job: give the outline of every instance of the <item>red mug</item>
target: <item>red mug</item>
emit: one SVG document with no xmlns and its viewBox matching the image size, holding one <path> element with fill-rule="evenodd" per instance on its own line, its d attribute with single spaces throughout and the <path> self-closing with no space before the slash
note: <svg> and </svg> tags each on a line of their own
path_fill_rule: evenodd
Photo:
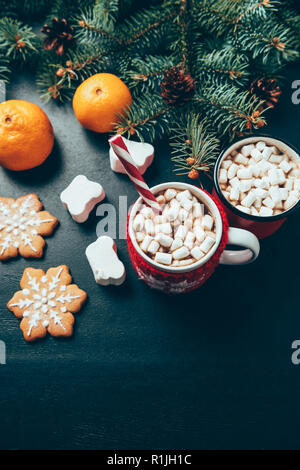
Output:
<svg viewBox="0 0 300 470">
<path fill-rule="evenodd" d="M 231 226 L 248 230 L 255 234 L 260 239 L 266 238 L 278 230 L 290 214 L 299 208 L 300 204 L 300 199 L 294 206 L 280 214 L 266 217 L 250 215 L 239 210 L 226 199 L 220 187 L 218 177 L 219 169 L 222 162 L 225 159 L 230 155 L 232 151 L 236 150 L 244 145 L 263 141 L 272 146 L 276 146 L 282 153 L 285 153 L 292 157 L 300 165 L 300 157 L 298 151 L 293 147 L 280 139 L 265 135 L 259 135 L 255 136 L 251 136 L 236 141 L 229 147 L 222 151 L 215 165 L 214 172 L 214 186 L 212 194 L 219 202 L 227 215 L 228 221 Z"/>
<path fill-rule="evenodd" d="M 179 267 L 165 266 L 157 263 L 146 255 L 141 249 L 136 240 L 133 225 L 133 220 L 139 207 L 142 203 L 141 197 L 134 203 L 129 214 L 127 224 L 127 241 L 129 253 L 133 266 L 141 280 L 142 280 L 151 287 L 162 291 L 166 293 L 175 293 L 173 294 L 185 293 L 200 287 L 213 273 L 215 269 L 219 264 L 235 265 L 247 264 L 255 260 L 259 254 L 260 247 L 257 238 L 250 232 L 245 230 L 229 227 L 224 211 L 222 209 L 210 194 L 200 188 L 185 183 L 173 182 L 158 185 L 150 189 L 154 195 L 169 188 L 174 188 L 182 190 L 188 189 L 195 196 L 207 207 L 213 215 L 216 221 L 216 245 L 205 256 L 198 261 L 190 265 L 183 267 Z M 244 248 L 238 251 L 226 249 L 226 245 L 234 245 Z"/>
</svg>

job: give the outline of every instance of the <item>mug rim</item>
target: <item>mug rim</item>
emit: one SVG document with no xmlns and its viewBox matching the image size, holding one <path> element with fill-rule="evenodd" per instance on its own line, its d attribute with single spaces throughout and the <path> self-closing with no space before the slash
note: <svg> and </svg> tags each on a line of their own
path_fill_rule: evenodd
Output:
<svg viewBox="0 0 300 470">
<path fill-rule="evenodd" d="M 132 222 L 137 210 L 137 206 L 143 201 L 141 195 L 133 204 L 129 215 L 128 230 L 129 236 L 134 248 L 141 257 L 155 268 L 162 271 L 175 274 L 190 272 L 199 268 L 205 264 L 216 252 L 220 244 L 223 232 L 223 224 L 220 212 L 216 204 L 210 195 L 197 186 L 181 182 L 168 182 L 164 183 L 161 183 L 150 188 L 151 192 L 154 194 L 162 190 L 174 187 L 176 189 L 189 189 L 198 199 L 200 193 L 205 202 L 201 200 L 211 211 L 216 219 L 216 242 L 213 248 L 203 257 L 199 260 L 187 266 L 166 266 L 156 262 L 153 260 L 142 251 L 135 237 Z"/>
<path fill-rule="evenodd" d="M 296 153 L 298 157 L 300 163 L 300 154 L 298 150 L 294 146 L 283 139 L 275 137 L 271 135 L 265 134 L 256 135 L 255 133 L 241 139 L 235 139 L 230 145 L 223 148 L 215 164 L 214 171 L 214 186 L 216 190 L 218 196 L 221 200 L 224 205 L 234 213 L 240 217 L 253 221 L 258 222 L 271 222 L 285 218 L 299 208 L 300 204 L 300 200 L 289 209 L 279 214 L 274 215 L 270 216 L 258 216 L 249 214 L 238 209 L 225 198 L 219 184 L 218 175 L 220 165 L 224 157 L 224 155 L 228 150 L 228 149 L 237 144 L 254 138 L 258 141 L 262 140 L 262 141 L 266 138 L 281 142 L 290 148 Z"/>
</svg>

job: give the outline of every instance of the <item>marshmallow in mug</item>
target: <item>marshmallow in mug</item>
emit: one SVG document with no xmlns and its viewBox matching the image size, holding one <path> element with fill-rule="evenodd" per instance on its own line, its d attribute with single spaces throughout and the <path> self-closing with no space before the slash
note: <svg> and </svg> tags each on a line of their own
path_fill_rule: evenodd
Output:
<svg viewBox="0 0 300 470">
<path fill-rule="evenodd" d="M 141 249 L 149 258 L 162 265 L 178 267 L 190 265 L 198 261 L 208 253 L 212 249 L 216 242 L 216 226 L 215 219 L 204 204 L 188 190 L 180 190 L 173 188 L 169 188 L 156 194 L 156 198 L 162 207 L 162 215 L 156 215 L 152 209 L 142 203 L 133 220 L 133 227 L 136 239 Z"/>
<path fill-rule="evenodd" d="M 222 161 L 219 172 L 219 183 L 224 196 L 228 201 L 238 209 L 245 213 L 257 216 L 270 216 L 283 213 L 297 203 L 300 197 L 300 170 L 299 163 L 287 154 L 283 154 L 276 146 L 272 146 L 263 141 L 258 141 L 256 143 L 245 145 L 234 151 Z"/>
</svg>

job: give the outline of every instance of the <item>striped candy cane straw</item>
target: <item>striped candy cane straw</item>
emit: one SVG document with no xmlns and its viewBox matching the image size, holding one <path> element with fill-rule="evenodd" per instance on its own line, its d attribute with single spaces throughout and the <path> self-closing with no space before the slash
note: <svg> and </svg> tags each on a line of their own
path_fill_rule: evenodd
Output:
<svg viewBox="0 0 300 470">
<path fill-rule="evenodd" d="M 161 213 L 161 208 L 152 192 L 144 180 L 127 148 L 127 147 L 121 135 L 117 135 L 108 140 L 116 155 L 123 165 L 129 177 L 133 183 L 144 202 L 156 212 Z"/>
</svg>

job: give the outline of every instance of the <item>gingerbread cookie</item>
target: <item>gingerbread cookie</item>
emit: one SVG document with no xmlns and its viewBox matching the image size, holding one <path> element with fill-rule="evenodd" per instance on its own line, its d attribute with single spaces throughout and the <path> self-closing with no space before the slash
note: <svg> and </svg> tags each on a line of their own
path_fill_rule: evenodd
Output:
<svg viewBox="0 0 300 470">
<path fill-rule="evenodd" d="M 76 285 L 71 283 L 72 279 L 67 266 L 62 265 L 57 267 L 49 269 L 46 274 L 42 269 L 26 268 L 20 282 L 21 291 L 17 291 L 7 305 L 7 308 L 12 311 L 17 318 L 22 318 L 20 326 L 26 341 L 33 341 L 39 338 L 43 338 L 48 332 L 53 336 L 71 336 L 73 331 L 74 317 L 72 313 L 79 312 L 88 295 Z"/>
<path fill-rule="evenodd" d="M 40 258 L 43 254 L 45 242 L 42 236 L 47 236 L 51 235 L 58 223 L 58 219 L 46 211 L 41 211 L 43 206 L 36 194 L 28 194 L 17 199 L 0 197 L 0 260 L 5 260 L 9 258 L 15 257 L 19 254 L 24 257 L 31 257 Z"/>
</svg>

